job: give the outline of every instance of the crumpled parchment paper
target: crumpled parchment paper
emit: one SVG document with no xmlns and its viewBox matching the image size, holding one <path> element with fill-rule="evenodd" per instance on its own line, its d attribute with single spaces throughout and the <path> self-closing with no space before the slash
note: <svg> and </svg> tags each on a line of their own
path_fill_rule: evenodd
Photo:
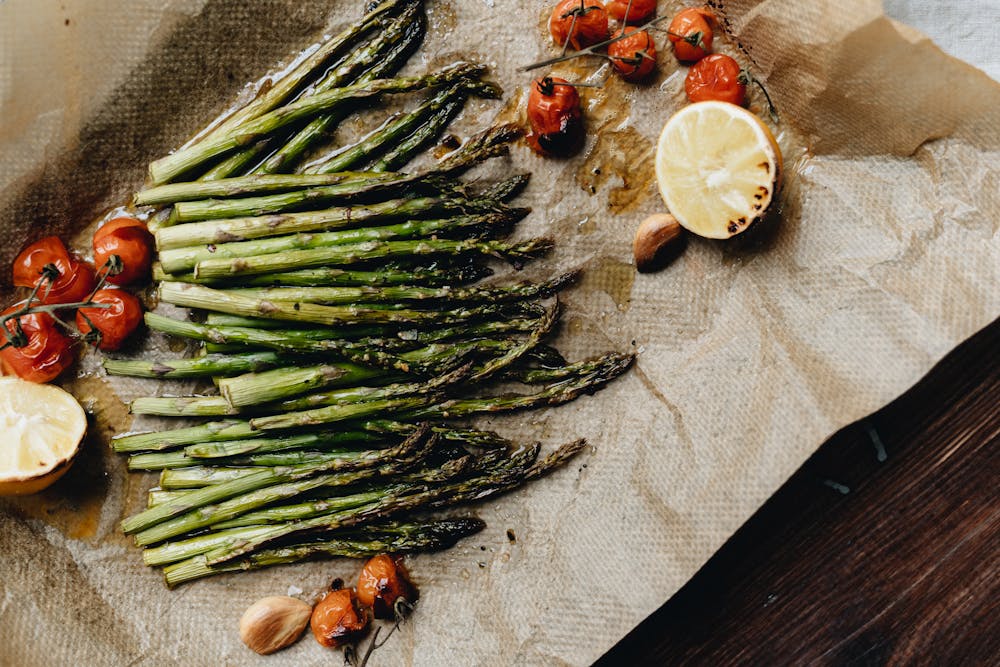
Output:
<svg viewBox="0 0 1000 667">
<path fill-rule="evenodd" d="M 410 561 L 424 597 L 416 614 L 372 660 L 379 665 L 587 665 L 668 598 L 832 432 L 884 405 L 912 385 L 943 355 L 1000 314 L 1000 84 L 941 52 L 923 36 L 884 17 L 878 1 L 719 0 L 715 3 L 735 42 L 726 47 L 767 84 L 780 114 L 780 138 L 789 168 L 781 224 L 743 243 L 692 241 L 681 258 L 660 274 L 635 276 L 630 264 L 631 236 L 640 218 L 662 208 L 651 178 L 653 143 L 666 118 L 683 103 L 683 71 L 664 48 L 656 81 L 637 88 L 610 78 L 602 91 L 584 91 L 590 133 L 586 152 L 572 160 L 541 160 L 521 146 L 486 172 L 533 171 L 534 181 L 522 201 L 535 208 L 520 234 L 554 234 L 560 245 L 552 259 L 526 269 L 535 276 L 582 264 L 588 275 L 571 293 L 559 345 L 571 358 L 635 346 L 640 353 L 636 369 L 604 391 L 561 408 L 486 422 L 504 433 L 553 445 L 585 435 L 594 448 L 549 479 L 475 509 L 490 528 L 452 550 Z M 240 88 L 359 13 L 361 2 L 174 0 L 0 1 L 0 267 L 28 240 L 56 231 L 86 244 L 85 228 L 141 185 L 146 163 L 178 145 L 229 104 Z M 110 430 L 151 425 L 128 417 L 121 401 L 163 388 L 158 384 L 83 377 L 67 382 L 97 417 L 86 451 L 65 480 L 38 498 L 0 501 L 0 663 L 7 665 L 318 665 L 340 660 L 308 639 L 274 657 L 258 658 L 240 644 L 236 628 L 239 615 L 255 599 L 297 586 L 307 598 L 335 576 L 354 579 L 358 564 L 341 560 L 217 578 L 169 591 L 117 529 L 118 520 L 140 507 L 151 479 L 125 473 L 124 460 L 106 451 Z M 464 137 L 494 117 L 515 118 L 528 77 L 516 68 L 552 53 L 544 28 L 548 4 L 523 0 L 428 0 L 431 33 L 409 69 L 418 71 L 462 57 L 484 59 L 508 92 L 507 104 L 472 102 L 454 128 Z M 597 60 L 555 67 L 566 78 L 602 80 L 608 73 Z M 363 119 L 346 124 L 343 137 L 366 127 Z M 145 353 L 164 347 L 154 337 Z"/>
</svg>

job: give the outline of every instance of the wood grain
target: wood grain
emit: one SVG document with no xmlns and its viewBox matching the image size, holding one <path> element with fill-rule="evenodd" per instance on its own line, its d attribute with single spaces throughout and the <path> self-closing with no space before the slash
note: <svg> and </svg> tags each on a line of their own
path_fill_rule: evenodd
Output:
<svg viewBox="0 0 1000 667">
<path fill-rule="evenodd" d="M 1000 457 L 1000 319 L 946 357 L 913 389 L 868 419 L 845 428 L 828 441 L 675 596 L 598 661 L 597 666 L 698 664 L 965 665 L 994 664 L 1000 653 L 1000 507 L 997 490 Z"/>
</svg>

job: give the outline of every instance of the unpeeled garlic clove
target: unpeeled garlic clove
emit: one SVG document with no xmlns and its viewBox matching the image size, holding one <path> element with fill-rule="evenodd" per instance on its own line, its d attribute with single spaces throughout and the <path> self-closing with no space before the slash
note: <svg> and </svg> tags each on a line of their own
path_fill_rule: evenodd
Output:
<svg viewBox="0 0 1000 667">
<path fill-rule="evenodd" d="M 244 613 L 240 621 L 240 637 L 249 648 L 259 654 L 266 655 L 287 647 L 298 640 L 308 624 L 312 613 L 312 607 L 303 601 L 288 596 L 273 596 L 261 599 L 250 606 Z"/>
<path fill-rule="evenodd" d="M 634 256 L 637 270 L 641 272 L 653 271 L 664 266 L 683 241 L 682 228 L 673 216 L 669 214 L 655 214 L 648 217 L 640 224 L 635 236 L 633 246 Z"/>
</svg>

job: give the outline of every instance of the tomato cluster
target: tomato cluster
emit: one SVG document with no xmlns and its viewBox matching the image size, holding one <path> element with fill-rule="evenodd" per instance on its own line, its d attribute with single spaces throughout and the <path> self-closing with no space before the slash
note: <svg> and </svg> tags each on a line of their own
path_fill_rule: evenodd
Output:
<svg viewBox="0 0 1000 667">
<path fill-rule="evenodd" d="M 417 600 L 417 591 L 399 560 L 384 553 L 367 560 L 360 573 L 357 588 L 343 588 L 340 579 L 334 585 L 314 607 L 310 623 L 313 634 L 319 643 L 327 647 L 336 648 L 355 641 L 367 634 L 373 611 L 376 618 L 391 619 L 397 617 L 397 603 L 411 604 Z"/>
<path fill-rule="evenodd" d="M 73 363 L 72 348 L 74 335 L 104 350 L 118 350 L 142 321 L 142 308 L 138 298 L 123 289 L 103 287 L 106 282 L 122 287 L 139 283 L 148 278 L 153 254 L 153 238 L 143 222 L 128 216 L 112 219 L 97 230 L 93 238 L 94 264 L 71 253 L 61 239 L 55 236 L 46 237 L 26 246 L 13 263 L 13 285 L 31 290 L 26 300 L 0 313 L 0 364 L 4 371 L 34 382 L 48 382 L 56 378 Z M 61 314 L 75 311 L 76 330 L 66 323 Z"/>
<path fill-rule="evenodd" d="M 657 48 L 651 32 L 631 25 L 655 23 L 656 0 L 563 0 L 554 7 L 548 23 L 550 34 L 557 45 L 584 51 L 569 57 L 589 53 L 600 54 L 599 50 L 606 46 L 606 55 L 617 74 L 627 81 L 636 82 L 648 79 L 657 67 Z M 707 7 L 683 9 L 673 16 L 666 31 L 676 58 L 690 67 L 685 82 L 685 90 L 690 101 L 720 100 L 739 105 L 745 104 L 748 77 L 735 60 L 727 55 L 712 53 L 714 37 L 715 16 Z M 527 111 L 530 128 L 528 142 L 533 149 L 544 155 L 569 155 L 582 146 L 583 118 L 579 96 L 569 81 L 550 75 L 533 81 L 529 95 Z M 619 20 L 621 27 L 611 32 L 610 19 Z"/>
</svg>

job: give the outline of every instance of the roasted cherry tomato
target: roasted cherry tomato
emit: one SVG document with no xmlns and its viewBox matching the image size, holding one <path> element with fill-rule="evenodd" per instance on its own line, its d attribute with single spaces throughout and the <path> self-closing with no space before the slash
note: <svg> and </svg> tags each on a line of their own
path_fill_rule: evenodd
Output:
<svg viewBox="0 0 1000 667">
<path fill-rule="evenodd" d="M 608 54 L 615 69 L 623 78 L 629 81 L 639 81 L 645 79 L 655 70 L 657 53 L 654 41 L 647 31 L 633 29 L 623 38 L 608 45 Z M 623 34 L 624 28 L 615 33 L 614 37 L 618 37 Z"/>
<path fill-rule="evenodd" d="M 668 36 L 673 45 L 675 54 L 679 61 L 690 62 L 698 61 L 711 51 L 713 36 L 713 31 L 708 18 L 712 16 L 703 9 L 695 8 L 689 8 L 681 11 L 673 18 L 668 28 Z"/>
<path fill-rule="evenodd" d="M 154 239 L 143 222 L 133 218 L 122 217 L 110 220 L 95 232 L 93 241 L 95 264 L 99 267 L 103 267 L 111 256 L 116 255 L 121 259 L 121 271 L 114 275 L 109 275 L 108 282 L 122 286 L 131 284 L 148 279 L 154 250 Z"/>
<path fill-rule="evenodd" d="M 42 312 L 34 312 L 6 321 L 7 336 L 0 343 L 14 342 L 0 351 L 0 360 L 6 370 L 25 380 L 40 383 L 48 382 L 56 378 L 73 363 L 72 342 L 58 327 L 53 318 L 49 314 Z M 3 312 L 0 317 L 9 315 L 17 311 L 19 307 L 12 307 Z"/>
<path fill-rule="evenodd" d="M 572 48 L 579 49 L 607 40 L 609 34 L 608 21 L 608 14 L 603 3 L 599 0 L 562 0 L 555 7 L 550 18 L 549 25 L 550 32 L 555 42 L 562 47 L 568 40 Z"/>
<path fill-rule="evenodd" d="M 606 3 L 606 8 L 609 15 L 616 20 L 625 22 L 631 24 L 643 23 L 649 19 L 655 14 L 657 6 L 656 0 L 633 0 L 629 9 L 629 0 L 611 0 Z M 625 12 L 628 11 L 627 21 L 625 21 Z"/>
<path fill-rule="evenodd" d="M 13 285 L 24 287 L 33 287 L 41 280 L 46 266 L 54 266 L 59 273 L 50 284 L 40 290 L 38 294 L 39 301 L 44 304 L 72 303 L 84 300 L 96 286 L 95 272 L 92 265 L 71 255 L 59 237 L 49 236 L 29 245 L 16 258 L 13 269 Z"/>
<path fill-rule="evenodd" d="M 745 103 L 746 86 L 742 79 L 740 65 L 732 58 L 723 54 L 712 54 L 695 63 L 689 70 L 685 82 L 685 89 L 690 102 L 714 100 L 727 102 L 741 106 Z"/>
<path fill-rule="evenodd" d="M 385 619 L 395 619 L 395 605 L 398 600 L 403 599 L 411 603 L 417 599 L 417 593 L 401 563 L 388 555 L 380 554 L 367 561 L 360 574 L 357 589 L 357 596 L 360 603 L 373 609 L 376 618 Z"/>
<path fill-rule="evenodd" d="M 371 619 L 367 611 L 358 608 L 354 589 L 330 590 L 314 607 L 310 621 L 312 631 L 318 642 L 324 646 L 335 648 L 351 643 L 362 637 L 367 630 Z"/>
<path fill-rule="evenodd" d="M 118 350 L 132 333 L 137 329 L 143 318 L 142 306 L 137 298 L 131 294 L 119 289 L 101 289 L 95 293 L 92 302 L 99 304 L 107 304 L 111 308 L 80 308 L 76 315 L 77 327 L 84 336 L 95 329 L 99 335 L 99 348 L 108 351 Z"/>
<path fill-rule="evenodd" d="M 583 137 L 582 111 L 579 94 L 573 86 L 563 79 L 555 77 L 545 77 L 533 82 L 527 104 L 527 114 L 531 130 L 527 138 L 533 149 L 542 154 L 567 155 L 578 149 L 582 143 Z"/>
</svg>

